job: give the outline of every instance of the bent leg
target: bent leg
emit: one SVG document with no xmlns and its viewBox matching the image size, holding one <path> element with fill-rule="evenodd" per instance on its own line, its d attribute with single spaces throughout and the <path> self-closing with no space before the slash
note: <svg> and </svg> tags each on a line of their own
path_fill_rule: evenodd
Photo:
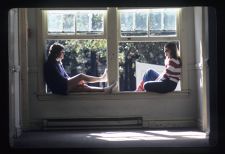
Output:
<svg viewBox="0 0 225 154">
<path fill-rule="evenodd" d="M 150 69 L 146 72 L 145 73 L 143 77 L 143 80 L 144 82 L 149 81 L 153 81 L 157 79 L 159 75 L 157 72 L 151 69 Z"/>
<path fill-rule="evenodd" d="M 164 93 L 173 91 L 176 87 L 177 83 L 176 83 L 172 81 L 148 81 L 144 83 L 144 89 L 149 92 L 153 92 Z"/>
<path fill-rule="evenodd" d="M 145 90 L 144 87 L 144 83 L 148 81 L 153 81 L 157 79 L 159 75 L 157 72 L 151 69 L 147 70 L 149 71 L 146 71 L 143 77 L 143 79 L 139 84 L 138 89 L 137 87 L 136 91 L 144 91 Z"/>
</svg>

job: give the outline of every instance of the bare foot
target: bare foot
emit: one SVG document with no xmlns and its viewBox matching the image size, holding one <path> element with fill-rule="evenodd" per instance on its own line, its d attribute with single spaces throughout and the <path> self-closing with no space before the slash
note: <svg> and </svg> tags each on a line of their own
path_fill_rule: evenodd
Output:
<svg viewBox="0 0 225 154">
<path fill-rule="evenodd" d="M 108 70 L 106 68 L 102 76 L 101 75 L 101 79 L 102 77 L 101 82 L 107 82 L 108 80 Z"/>
<path fill-rule="evenodd" d="M 107 93 L 112 93 L 112 89 L 117 85 L 117 82 L 115 82 L 109 86 L 104 88 L 104 92 Z"/>
</svg>

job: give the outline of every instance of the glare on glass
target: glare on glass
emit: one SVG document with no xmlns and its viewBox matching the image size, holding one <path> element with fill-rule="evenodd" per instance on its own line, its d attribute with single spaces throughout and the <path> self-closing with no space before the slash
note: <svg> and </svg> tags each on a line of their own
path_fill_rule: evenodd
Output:
<svg viewBox="0 0 225 154">
<path fill-rule="evenodd" d="M 95 12 L 85 11 L 87 12 L 82 11 L 84 12 L 79 12 L 78 11 L 76 20 L 77 24 L 76 26 L 77 32 L 77 34 L 95 34 L 100 35 L 98 34 L 103 34 L 104 28 L 104 14 L 101 12 L 93 11 Z"/>
<path fill-rule="evenodd" d="M 120 17 L 121 35 L 124 36 L 143 36 L 147 35 L 148 21 L 148 15 L 146 10 L 127 10 L 125 11 L 121 11 L 120 13 Z"/>
<path fill-rule="evenodd" d="M 155 10 L 151 10 L 149 16 L 149 26 L 150 36 L 159 35 L 176 35 L 176 19 L 177 9 L 153 9 Z"/>
<path fill-rule="evenodd" d="M 56 12 L 57 11 L 53 12 L 48 12 L 48 33 L 75 33 L 75 18 L 74 14 L 63 13 L 62 11 L 60 12 Z"/>
</svg>

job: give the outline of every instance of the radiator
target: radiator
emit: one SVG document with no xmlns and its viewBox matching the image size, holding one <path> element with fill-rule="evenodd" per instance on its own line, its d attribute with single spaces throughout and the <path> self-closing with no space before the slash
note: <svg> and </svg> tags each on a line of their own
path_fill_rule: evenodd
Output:
<svg viewBox="0 0 225 154">
<path fill-rule="evenodd" d="M 143 124 L 143 120 L 142 117 L 127 117 L 123 118 L 86 118 L 60 119 L 44 119 L 43 122 L 43 129 L 47 130 L 52 129 L 84 129 L 103 128 L 141 128 Z"/>
</svg>

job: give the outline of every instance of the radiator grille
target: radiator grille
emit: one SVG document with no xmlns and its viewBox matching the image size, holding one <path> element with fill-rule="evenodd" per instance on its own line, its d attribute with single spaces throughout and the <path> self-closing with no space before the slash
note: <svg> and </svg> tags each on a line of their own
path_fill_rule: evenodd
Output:
<svg viewBox="0 0 225 154">
<path fill-rule="evenodd" d="M 43 122 L 43 128 L 46 129 L 84 129 L 103 128 L 138 128 L 142 127 L 143 122 L 142 117 L 127 117 L 125 118 L 85 118 L 67 119 L 44 119 Z"/>
</svg>

